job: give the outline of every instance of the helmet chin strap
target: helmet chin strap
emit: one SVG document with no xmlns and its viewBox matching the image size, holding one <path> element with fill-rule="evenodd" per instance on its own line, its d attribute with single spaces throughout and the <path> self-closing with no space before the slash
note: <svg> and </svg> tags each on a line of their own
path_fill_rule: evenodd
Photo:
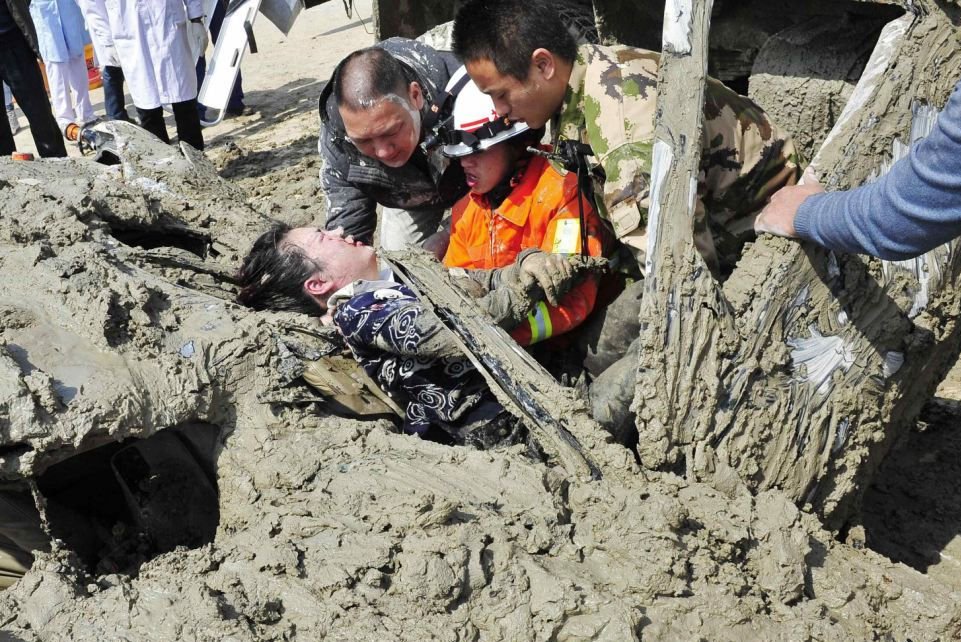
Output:
<svg viewBox="0 0 961 642">
<path fill-rule="evenodd" d="M 428 147 L 435 146 L 442 143 L 441 130 L 450 128 L 453 121 L 453 108 L 457 97 L 470 80 L 469 75 L 465 72 L 441 98 L 438 102 L 430 106 L 427 117 L 424 124 L 431 133 L 428 137 Z"/>
<path fill-rule="evenodd" d="M 506 199 L 517 185 L 519 185 L 528 166 L 532 155 L 525 150 L 513 163 L 511 169 L 505 175 L 498 184 L 485 195 L 489 206 L 492 210 L 496 210 Z"/>
</svg>

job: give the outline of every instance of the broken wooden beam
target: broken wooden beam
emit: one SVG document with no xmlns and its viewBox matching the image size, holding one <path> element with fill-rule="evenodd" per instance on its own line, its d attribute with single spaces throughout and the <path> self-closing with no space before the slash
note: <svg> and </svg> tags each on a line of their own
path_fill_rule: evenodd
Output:
<svg viewBox="0 0 961 642">
<path fill-rule="evenodd" d="M 657 110 L 652 164 L 645 291 L 641 312 L 641 345 L 637 385 L 634 403 L 639 434 L 639 452 L 643 464 L 651 468 L 671 467 L 682 458 L 662 446 L 665 427 L 681 424 L 698 436 L 709 432 L 714 417 L 701 411 L 721 394 L 718 353 L 732 334 L 729 314 L 718 285 L 694 245 L 694 219 L 700 158 L 711 5 L 710 0 L 669 0 L 666 7 L 658 85 Z"/>
<path fill-rule="evenodd" d="M 691 35 L 691 55 L 677 56 L 678 48 L 666 41 L 658 103 L 660 120 L 652 179 L 654 189 L 649 274 L 642 316 L 641 352 L 635 401 L 638 417 L 639 455 L 645 467 L 676 472 L 726 489 L 742 483 L 754 492 L 776 487 L 820 516 L 830 528 L 840 528 L 857 514 L 860 496 L 890 447 L 908 428 L 961 348 L 961 299 L 955 294 L 961 278 L 961 256 L 956 252 L 936 259 L 937 280 L 903 270 L 885 271 L 878 260 L 832 254 L 808 244 L 765 236 L 748 249 L 723 287 L 711 279 L 690 238 L 690 210 L 681 201 L 691 193 L 677 169 L 686 152 L 681 135 L 694 139 L 693 113 L 683 125 L 678 101 L 694 101 L 693 76 L 703 70 L 694 45 L 703 29 L 680 30 Z M 893 138 L 907 136 L 912 100 L 920 97 L 941 106 L 957 77 L 943 72 L 961 63 L 955 28 L 946 12 L 935 9 L 924 15 L 905 15 L 885 30 L 852 101 L 817 157 L 819 174 L 829 188 L 842 189 L 858 185 L 889 151 Z M 667 16 L 697 15 L 698 3 L 676 1 Z M 928 303 L 921 310 L 919 292 Z"/>
<path fill-rule="evenodd" d="M 592 420 L 583 401 L 576 397 L 573 390 L 563 387 L 501 328 L 495 325 L 467 294 L 452 284 L 441 266 L 427 253 L 387 253 L 386 258 L 396 277 L 410 287 L 423 303 L 427 305 L 453 333 L 476 368 L 486 379 L 498 400 L 513 414 L 523 420 L 550 456 L 558 460 L 572 477 L 582 480 L 601 478 L 602 472 L 595 459 L 595 449 L 613 447 L 603 429 Z M 611 459 L 625 461 L 624 457 L 615 456 Z"/>
</svg>

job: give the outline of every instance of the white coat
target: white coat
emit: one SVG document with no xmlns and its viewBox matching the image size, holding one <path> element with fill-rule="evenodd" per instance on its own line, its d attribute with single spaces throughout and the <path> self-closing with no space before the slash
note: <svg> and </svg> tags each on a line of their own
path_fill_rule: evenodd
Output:
<svg viewBox="0 0 961 642">
<path fill-rule="evenodd" d="M 37 31 L 39 49 L 43 60 L 47 62 L 63 63 L 84 55 L 84 46 L 91 41 L 84 27 L 81 13 L 75 0 L 34 0 L 30 3 L 29 10 Z"/>
<path fill-rule="evenodd" d="M 109 22 L 115 48 L 135 106 L 142 109 L 152 109 L 168 103 L 176 103 L 197 98 L 198 92 L 195 63 L 191 56 L 187 25 L 189 20 L 203 16 L 203 0 L 103 0 Z"/>
<path fill-rule="evenodd" d="M 78 0 L 78 4 L 84 17 L 96 55 L 97 61 L 101 67 L 106 66 L 120 67 L 121 65 L 114 46 L 104 0 Z"/>
</svg>

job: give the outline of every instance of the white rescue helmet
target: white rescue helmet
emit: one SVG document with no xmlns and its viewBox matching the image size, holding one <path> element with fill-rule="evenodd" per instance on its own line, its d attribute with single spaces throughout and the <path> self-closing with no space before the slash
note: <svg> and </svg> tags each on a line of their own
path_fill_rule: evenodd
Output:
<svg viewBox="0 0 961 642">
<path fill-rule="evenodd" d="M 480 91 L 475 84 L 467 75 L 466 68 L 462 66 L 452 76 L 446 88 L 447 93 L 454 97 L 454 103 L 451 122 L 446 133 L 446 143 L 442 151 L 447 157 L 461 157 L 482 151 L 529 130 L 528 125 L 522 121 L 511 121 L 497 115 L 492 99 Z"/>
</svg>

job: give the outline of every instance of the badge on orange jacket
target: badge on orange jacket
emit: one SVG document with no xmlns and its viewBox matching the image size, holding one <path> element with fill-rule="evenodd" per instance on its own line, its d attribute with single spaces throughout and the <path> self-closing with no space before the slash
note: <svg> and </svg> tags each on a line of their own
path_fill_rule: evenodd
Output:
<svg viewBox="0 0 961 642">
<path fill-rule="evenodd" d="M 578 246 L 580 238 L 580 223 L 578 219 L 569 218 L 571 219 L 561 219 L 556 222 L 555 232 L 551 252 L 559 254 L 576 254 L 579 250 Z"/>
</svg>

